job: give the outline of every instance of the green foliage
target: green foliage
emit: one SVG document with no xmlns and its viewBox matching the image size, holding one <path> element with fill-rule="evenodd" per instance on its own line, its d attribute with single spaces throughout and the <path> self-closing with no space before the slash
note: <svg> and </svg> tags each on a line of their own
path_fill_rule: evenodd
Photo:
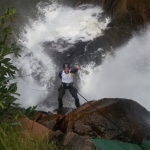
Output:
<svg viewBox="0 0 150 150">
<path fill-rule="evenodd" d="M 37 106 L 33 106 L 33 107 L 30 106 L 29 108 L 25 109 L 23 109 L 22 113 L 27 116 L 27 117 L 31 119 L 36 111 Z"/>
<path fill-rule="evenodd" d="M 10 80 L 14 78 L 16 71 L 18 71 L 18 70 L 12 63 L 10 58 L 10 54 L 13 55 L 17 56 L 16 57 L 20 56 L 18 54 L 19 49 L 17 46 L 16 42 L 12 41 L 13 33 L 11 27 L 11 25 L 13 21 L 15 18 L 15 14 L 16 10 L 13 8 L 8 8 L 4 14 L 5 15 L 0 16 L 0 115 L 2 119 L 11 118 L 16 119 L 18 116 L 18 111 L 13 108 L 17 106 L 20 105 L 16 103 L 17 97 L 16 99 L 15 95 L 20 96 L 18 95 L 20 94 L 16 93 L 17 89 L 17 87 L 16 83 L 10 83 Z"/>
<path fill-rule="evenodd" d="M 146 5 L 150 6 L 150 0 L 146 0 Z"/>
<path fill-rule="evenodd" d="M 0 150 L 58 150 L 58 149 L 54 143 L 49 143 L 49 142 L 48 138 L 42 138 L 41 136 L 41 139 L 34 141 L 32 139 L 29 134 L 28 134 L 24 131 L 19 131 L 15 128 L 9 125 L 3 124 L 1 124 L 0 129 Z"/>
</svg>

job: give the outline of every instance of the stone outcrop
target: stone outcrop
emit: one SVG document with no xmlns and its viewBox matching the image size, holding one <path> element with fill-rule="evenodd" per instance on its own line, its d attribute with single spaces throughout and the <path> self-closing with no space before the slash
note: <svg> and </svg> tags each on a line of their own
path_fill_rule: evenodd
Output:
<svg viewBox="0 0 150 150">
<path fill-rule="evenodd" d="M 144 108 L 134 101 L 130 100 L 122 99 L 104 99 L 94 103 L 94 107 L 90 107 L 81 111 L 71 112 L 73 113 L 68 114 L 62 122 L 60 126 L 61 131 L 66 132 L 74 132 L 80 135 L 84 135 L 95 136 L 100 138 L 117 140 L 135 143 L 139 143 L 150 138 L 150 123 L 148 118 L 150 117 L 150 113 Z"/>
<path fill-rule="evenodd" d="M 65 116 L 60 114 L 56 114 L 52 115 L 46 116 L 42 118 L 39 120 L 38 119 L 38 123 L 39 123 L 52 130 L 55 130 L 60 123 L 61 123 Z"/>
<path fill-rule="evenodd" d="M 110 139 L 129 142 L 135 143 L 139 143 L 143 141 L 143 140 L 147 140 L 150 139 L 150 120 L 149 122 L 150 113 L 144 108 L 134 101 L 130 100 L 122 99 L 105 99 L 97 101 L 93 105 L 94 107 L 90 107 L 86 109 L 68 114 L 62 122 L 60 126 L 61 131 L 66 132 L 71 132 L 78 133 L 76 134 L 87 136 L 85 135 L 100 137 L 98 138 Z"/>
<path fill-rule="evenodd" d="M 47 137 L 53 133 L 53 132 L 54 131 L 50 130 L 44 126 L 34 121 L 29 119 L 30 118 L 24 117 L 21 119 L 21 126 L 18 126 L 18 129 L 22 131 L 23 134 L 27 134 L 25 135 L 28 136 L 34 140 L 40 140 L 45 138 L 46 137 Z"/>
<path fill-rule="evenodd" d="M 150 116 L 150 112 L 136 102 L 132 100 L 122 99 L 116 99 L 106 98 L 98 101 L 93 101 L 89 102 L 92 104 L 87 103 L 76 109 L 70 113 L 66 115 L 59 115 L 61 114 L 55 115 L 57 114 L 44 117 L 41 120 L 37 121 L 43 125 L 44 125 L 50 129 L 63 131 L 62 132 L 67 134 L 71 132 L 71 133 L 75 133 L 81 136 L 90 137 L 94 136 L 99 138 L 106 139 L 121 141 L 135 143 L 140 143 L 145 140 L 149 140 L 150 138 L 150 122 L 149 120 Z"/>
<path fill-rule="evenodd" d="M 57 131 L 50 135 L 50 141 L 56 143 L 56 145 L 59 145 L 57 146 L 61 148 L 58 149 L 63 150 L 95 150 L 96 148 L 94 144 L 90 139 L 90 137 L 82 136 L 81 136 L 77 134 L 72 132 L 66 133 L 67 134 L 60 132 L 62 131 L 57 130 Z"/>
<path fill-rule="evenodd" d="M 91 41 L 79 41 L 73 45 L 75 46 L 71 48 L 70 48 L 64 52 L 63 53 L 54 51 L 50 51 L 48 54 L 52 57 L 55 63 L 59 66 L 61 66 L 63 62 L 67 61 L 72 64 L 77 63 L 82 64 L 86 64 L 91 62 L 95 62 L 96 65 L 100 65 L 102 63 L 103 59 L 103 55 L 107 54 L 108 52 L 110 53 L 114 53 L 114 49 L 115 50 L 124 44 L 126 44 L 133 36 L 141 34 L 144 34 L 150 21 L 150 2 L 147 1 L 149 0 L 73 0 L 71 3 L 75 4 L 72 6 L 75 8 L 83 4 L 91 4 L 101 6 L 104 11 L 98 18 L 100 22 L 105 20 L 104 17 L 109 17 L 112 21 L 108 24 L 108 28 L 103 31 L 103 35 L 98 37 L 97 37 Z M 45 48 L 46 49 L 51 49 L 51 44 L 53 43 L 46 43 Z M 64 4 L 69 3 L 69 2 L 69 0 L 64 0 Z M 102 51 L 98 51 L 98 49 L 102 49 Z M 60 39 L 60 41 L 63 40 L 64 39 Z M 64 43 L 68 44 L 66 42 L 66 41 Z M 86 52 L 85 50 L 86 47 Z"/>
<path fill-rule="evenodd" d="M 136 26 L 138 25 L 142 25 L 150 21 L 150 12 L 149 8 L 150 4 L 148 1 L 148 0 L 112 0 L 80 0 L 76 3 L 75 7 L 76 6 L 87 3 L 89 4 L 93 4 L 101 6 L 107 15 L 108 14 L 112 19 L 112 24 L 115 25 L 119 25 L 119 26 L 123 25 L 123 26 L 127 25 L 132 26 L 132 25 Z"/>
<path fill-rule="evenodd" d="M 63 150 L 67 150 L 65 149 L 68 148 L 68 150 L 74 149 L 75 150 L 95 150 L 96 148 L 92 141 L 91 141 L 89 137 L 81 136 L 75 133 L 71 132 L 69 132 L 65 137 L 64 142 L 64 146 Z"/>
<path fill-rule="evenodd" d="M 51 130 L 50 130 L 44 126 L 32 120 L 31 120 L 24 116 L 21 120 L 21 126 L 18 126 L 18 129 L 22 131 L 23 135 L 28 137 L 32 138 L 33 141 L 41 140 L 47 138 L 45 139 L 49 139 L 50 143 L 55 143 L 59 150 L 94 150 L 96 149 L 94 144 L 90 139 L 90 137 L 81 136 L 77 134 L 72 132 L 66 133 L 62 133 L 62 132 L 58 130 L 55 132 Z"/>
</svg>

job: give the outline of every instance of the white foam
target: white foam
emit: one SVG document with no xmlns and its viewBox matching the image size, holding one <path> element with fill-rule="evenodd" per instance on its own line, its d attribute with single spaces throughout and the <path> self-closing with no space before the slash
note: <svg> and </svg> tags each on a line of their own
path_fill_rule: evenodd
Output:
<svg viewBox="0 0 150 150">
<path fill-rule="evenodd" d="M 24 27 L 21 34 L 19 39 L 25 48 L 21 54 L 22 57 L 16 60 L 15 64 L 16 64 L 17 68 L 21 70 L 21 75 L 27 75 L 32 74 L 32 76 L 28 76 L 23 78 L 18 79 L 18 91 L 21 95 L 20 102 L 23 106 L 28 107 L 31 105 L 36 105 L 45 99 L 48 93 L 53 90 L 54 86 L 53 84 L 55 79 L 55 76 L 58 70 L 51 57 L 47 56 L 47 55 L 42 46 L 43 42 L 54 42 L 55 46 L 55 50 L 62 52 L 73 45 L 77 40 L 86 41 L 93 40 L 97 36 L 102 35 L 102 29 L 105 29 L 109 21 L 106 17 L 103 22 L 99 22 L 98 18 L 103 11 L 98 7 L 94 7 L 90 5 L 86 5 L 76 9 L 65 6 L 60 5 L 53 1 L 52 5 L 43 6 L 41 3 L 37 5 L 39 12 L 38 10 L 39 15 L 37 20 L 30 20 L 30 23 Z M 59 39 L 63 39 L 63 41 L 67 41 L 67 45 L 64 49 L 58 42 Z M 50 91 L 46 91 L 47 86 L 49 87 Z M 32 89 L 36 89 L 40 91 L 32 90 Z M 83 7 L 87 7 L 84 9 L 83 11 Z"/>
<path fill-rule="evenodd" d="M 47 94 L 51 92 L 52 91 L 54 87 L 53 82 L 54 82 L 56 73 L 55 72 L 55 68 L 57 71 L 57 68 L 50 58 L 49 58 L 46 54 L 42 53 L 42 47 L 40 46 L 37 48 L 37 45 L 36 47 L 37 49 L 33 48 L 31 49 L 27 49 L 30 51 L 26 51 L 21 54 L 23 56 L 18 59 L 17 58 L 16 64 L 18 69 L 21 70 L 21 76 L 25 76 L 26 77 L 19 78 L 17 79 L 18 87 L 18 93 L 20 93 L 22 95 L 18 98 L 20 99 L 19 102 L 21 103 L 23 107 L 27 107 L 36 105 L 41 101 L 42 101 L 46 98 Z M 47 90 L 48 87 L 48 92 Z"/>
<path fill-rule="evenodd" d="M 81 77 L 80 91 L 84 96 L 88 98 L 88 100 L 94 99 L 109 98 L 125 98 L 132 99 L 136 101 L 149 110 L 150 110 L 150 104 L 149 100 L 150 94 L 150 49 L 149 51 L 150 43 L 150 29 L 147 34 L 140 37 L 135 37 L 125 46 L 116 50 L 115 54 L 112 56 L 107 57 L 101 66 L 93 67 L 93 65 L 89 66 L 89 65 L 84 68 L 84 70 L 88 70 L 89 74 L 85 74 L 85 73 L 81 71 L 80 77 Z"/>
<path fill-rule="evenodd" d="M 106 18 L 106 20 L 102 22 L 98 22 L 98 18 L 102 12 L 101 8 L 99 7 L 93 7 L 90 5 L 86 9 L 82 10 L 82 8 L 83 7 L 74 9 L 70 7 L 58 5 L 57 3 L 53 3 L 53 4 L 47 6 L 43 8 L 42 9 L 40 4 L 38 8 L 41 13 L 43 17 L 36 21 L 32 22 L 32 26 L 28 27 L 27 26 L 26 38 L 28 42 L 27 46 L 29 47 L 27 48 L 31 48 L 34 44 L 47 41 L 53 41 L 57 42 L 58 39 L 63 39 L 63 40 L 73 44 L 74 43 L 78 40 L 87 41 L 92 40 L 97 36 L 102 34 L 102 29 L 105 29 L 109 21 L 109 18 Z M 62 51 L 59 48 L 58 51 Z"/>
</svg>

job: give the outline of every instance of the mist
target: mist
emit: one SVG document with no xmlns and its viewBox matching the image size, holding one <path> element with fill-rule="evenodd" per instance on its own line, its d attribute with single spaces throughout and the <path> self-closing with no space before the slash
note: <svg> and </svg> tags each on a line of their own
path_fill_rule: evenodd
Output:
<svg viewBox="0 0 150 150">
<path fill-rule="evenodd" d="M 150 104 L 149 100 L 150 96 L 150 30 L 148 30 L 144 35 L 140 36 L 136 36 L 127 43 L 127 44 L 120 48 L 116 49 L 113 55 L 108 54 L 103 62 L 101 66 L 95 66 L 95 64 L 89 64 L 85 67 L 83 67 L 83 70 L 85 70 L 89 73 L 83 73 L 86 72 L 81 70 L 80 75 L 80 93 L 81 93 L 89 100 L 105 98 L 124 98 L 131 99 L 136 101 L 149 110 L 150 110 Z M 84 102 L 84 100 L 81 101 Z"/>
<path fill-rule="evenodd" d="M 58 89 L 58 87 L 55 87 L 56 74 L 58 74 L 59 70 L 57 65 L 53 62 L 53 58 L 46 53 L 48 53 L 43 46 L 43 43 L 48 42 L 52 42 L 52 46 L 49 50 L 53 49 L 62 53 L 72 46 L 78 41 L 88 41 L 92 40 L 96 37 L 102 35 L 102 30 L 105 29 L 110 20 L 109 18 L 103 19 L 103 21 L 99 21 L 98 19 L 103 11 L 99 6 L 95 7 L 91 5 L 83 5 L 75 9 L 70 7 L 59 4 L 53 1 L 50 5 L 43 5 L 42 2 L 37 4 L 38 11 L 36 19 L 32 20 L 30 17 L 29 22 L 27 22 L 21 30 L 20 35 L 18 39 L 21 44 L 22 44 L 23 48 L 20 58 L 14 61 L 15 64 L 20 71 L 19 74 L 25 77 L 17 78 L 16 82 L 18 83 L 18 93 L 22 94 L 19 98 L 19 101 L 22 107 L 26 107 L 33 106 L 39 104 L 47 98 L 51 94 L 54 89 Z M 65 48 L 60 44 L 60 39 L 67 42 L 67 44 Z M 57 97 L 52 97 L 56 101 Z M 42 109 L 41 104 L 39 109 Z"/>
</svg>

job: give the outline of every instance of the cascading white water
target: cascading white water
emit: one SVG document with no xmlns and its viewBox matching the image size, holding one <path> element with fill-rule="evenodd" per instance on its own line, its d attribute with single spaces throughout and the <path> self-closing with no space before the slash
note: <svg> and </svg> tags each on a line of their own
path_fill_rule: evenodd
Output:
<svg viewBox="0 0 150 150">
<path fill-rule="evenodd" d="M 55 50 L 62 52 L 69 47 L 62 48 L 57 42 L 60 39 L 66 40 L 70 48 L 77 40 L 85 41 L 89 41 L 102 34 L 102 29 L 105 29 L 108 23 L 109 23 L 109 19 L 106 18 L 105 21 L 101 22 L 98 21 L 98 16 L 99 18 L 102 12 L 101 7 L 94 7 L 91 5 L 83 5 L 75 9 L 70 7 L 64 6 L 58 4 L 53 1 L 51 5 L 44 6 L 40 4 L 38 4 L 39 15 L 37 20 L 31 20 L 29 24 L 23 29 L 19 39 L 25 48 L 24 49 L 21 54 L 21 56 L 15 63 L 17 67 L 20 71 L 21 75 L 26 77 L 17 79 L 18 85 L 18 91 L 21 95 L 19 99 L 22 106 L 26 107 L 35 105 L 44 100 L 49 93 L 53 90 L 54 86 L 53 84 L 55 79 L 56 73 L 58 73 L 57 67 L 52 60 L 52 58 L 47 55 L 42 46 L 43 42 L 55 42 Z M 45 91 L 48 86 L 49 91 Z M 25 76 L 30 74 L 33 76 Z"/>
<path fill-rule="evenodd" d="M 85 74 L 81 69 L 80 76 L 81 80 L 80 87 L 80 92 L 89 100 L 105 98 L 126 98 L 131 99 L 136 101 L 149 110 L 150 110 L 150 29 L 149 31 L 148 29 L 147 34 L 141 36 L 135 37 L 131 40 L 124 46 L 122 48 L 118 48 L 115 52 L 113 56 L 108 55 L 101 66 L 95 66 L 94 64 L 88 65 L 84 68 L 83 69 L 88 71 L 88 74 Z"/>
<path fill-rule="evenodd" d="M 18 86 L 18 91 L 21 95 L 19 102 L 25 107 L 31 106 L 35 105 L 44 100 L 49 93 L 53 90 L 55 77 L 58 70 L 51 57 L 47 56 L 41 43 L 52 41 L 56 43 L 60 38 L 68 42 L 71 47 L 75 42 L 79 40 L 86 41 L 92 40 L 96 37 L 103 33 L 100 31 L 105 28 L 109 21 L 107 18 L 105 22 L 98 22 L 97 17 L 101 14 L 102 10 L 98 7 L 95 7 L 87 5 L 74 9 L 69 7 L 59 5 L 53 2 L 52 4 L 44 7 L 39 4 L 38 7 L 40 14 L 37 20 L 31 20 L 30 24 L 26 25 L 22 32 L 19 40 L 20 40 L 25 48 L 24 49 L 21 55 L 22 57 L 17 60 L 16 65 L 21 71 L 21 76 L 32 74 L 32 76 L 28 76 L 21 78 L 17 78 Z M 150 105 L 149 101 L 150 91 L 149 93 L 150 85 L 150 53 L 149 49 L 150 37 L 150 29 L 146 35 L 133 38 L 126 46 L 117 49 L 113 56 L 108 55 L 101 66 L 97 66 L 91 62 L 92 63 L 88 65 L 82 70 L 87 70 L 86 72 L 81 70 L 79 73 L 81 81 L 79 84 L 80 92 L 85 97 L 89 100 L 105 98 L 105 97 L 109 98 L 127 98 L 132 99 L 138 102 L 149 110 L 150 110 Z M 55 50 L 61 52 L 66 51 L 68 47 L 63 48 L 60 44 L 56 44 Z M 47 110 L 44 106 L 39 109 Z M 48 86 L 49 91 L 45 90 Z M 82 104 L 86 101 L 82 100 Z"/>
</svg>

